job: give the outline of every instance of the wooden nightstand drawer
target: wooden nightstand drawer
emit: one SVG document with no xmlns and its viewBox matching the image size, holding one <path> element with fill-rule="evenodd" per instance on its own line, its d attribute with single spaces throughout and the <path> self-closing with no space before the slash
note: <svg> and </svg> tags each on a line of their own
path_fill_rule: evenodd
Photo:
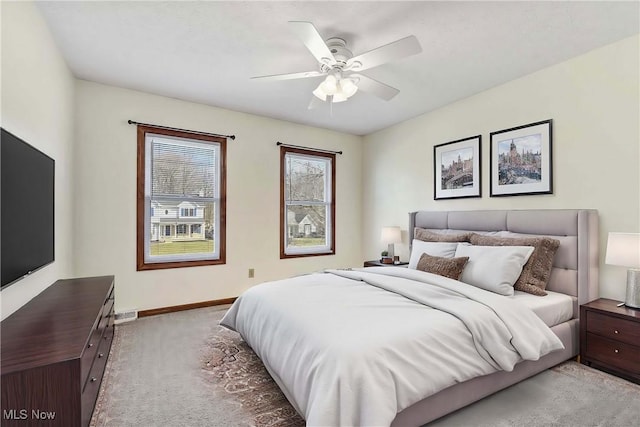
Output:
<svg viewBox="0 0 640 427">
<path fill-rule="evenodd" d="M 622 370 L 640 373 L 640 347 L 635 346 L 604 338 L 600 336 L 588 333 L 587 336 L 586 350 L 589 358 Z"/>
<path fill-rule="evenodd" d="M 634 345 L 640 345 L 640 328 L 636 322 L 613 317 L 595 312 L 588 311 L 586 317 L 586 324 L 587 332 L 596 334 L 614 340 Z"/>
</svg>

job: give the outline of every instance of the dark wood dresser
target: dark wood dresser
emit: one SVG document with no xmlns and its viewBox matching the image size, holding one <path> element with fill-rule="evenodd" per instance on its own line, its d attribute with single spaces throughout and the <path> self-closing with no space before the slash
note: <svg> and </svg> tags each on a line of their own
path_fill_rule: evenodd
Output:
<svg viewBox="0 0 640 427">
<path fill-rule="evenodd" d="M 581 342 L 581 362 L 637 383 L 640 383 L 640 310 L 629 308 L 625 306 L 617 307 L 618 301 L 607 299 L 599 299 L 581 306 L 580 320 Z"/>
<path fill-rule="evenodd" d="M 58 426 L 71 427 L 88 425 L 93 411 L 112 341 L 114 330 L 114 276 L 60 280 L 56 282 L 10 316 L 0 323 L 1 333 L 1 389 L 2 416 L 0 424 L 4 427 L 15 426 Z"/>
</svg>

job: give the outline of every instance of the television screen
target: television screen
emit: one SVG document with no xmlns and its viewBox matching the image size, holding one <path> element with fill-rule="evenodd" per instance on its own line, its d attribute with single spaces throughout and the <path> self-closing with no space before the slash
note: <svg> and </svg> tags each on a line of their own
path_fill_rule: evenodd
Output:
<svg viewBox="0 0 640 427">
<path fill-rule="evenodd" d="M 1 133 L 0 146 L 0 274 L 2 288 L 54 261 L 54 174 L 55 164 L 54 160 L 4 129 L 0 129 Z"/>
</svg>

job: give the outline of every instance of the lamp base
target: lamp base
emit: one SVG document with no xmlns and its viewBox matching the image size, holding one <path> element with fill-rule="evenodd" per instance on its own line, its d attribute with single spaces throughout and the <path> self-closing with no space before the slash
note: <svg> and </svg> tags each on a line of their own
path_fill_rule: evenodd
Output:
<svg viewBox="0 0 640 427">
<path fill-rule="evenodd" d="M 388 243 L 388 248 L 387 253 L 388 251 L 388 257 L 392 259 L 393 259 L 394 255 L 394 245 L 395 244 L 391 243 L 389 245 Z"/>
<path fill-rule="evenodd" d="M 625 305 L 632 308 L 636 308 L 640 309 L 640 269 L 629 269 L 627 272 L 627 283 L 626 292 Z"/>
</svg>

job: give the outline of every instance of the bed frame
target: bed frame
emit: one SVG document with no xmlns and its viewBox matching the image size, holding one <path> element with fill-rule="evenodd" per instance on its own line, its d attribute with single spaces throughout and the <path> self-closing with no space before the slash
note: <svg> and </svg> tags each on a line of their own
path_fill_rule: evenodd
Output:
<svg viewBox="0 0 640 427">
<path fill-rule="evenodd" d="M 489 235 L 504 231 L 526 235 L 548 236 L 560 240 L 560 246 L 555 256 L 553 269 L 547 289 L 574 297 L 573 319 L 550 328 L 563 342 L 565 349 L 545 356 L 537 361 L 525 361 L 517 364 L 512 372 L 501 371 L 451 386 L 401 411 L 393 421 L 392 426 L 419 426 L 441 417 L 569 359 L 579 354 L 579 306 L 598 298 L 598 276 L 599 264 L 598 241 L 598 215 L 596 210 L 487 210 L 483 211 L 418 211 L 409 214 L 409 243 L 413 240 L 414 226 L 447 233 L 456 233 L 460 231 L 470 231 Z"/>
</svg>

